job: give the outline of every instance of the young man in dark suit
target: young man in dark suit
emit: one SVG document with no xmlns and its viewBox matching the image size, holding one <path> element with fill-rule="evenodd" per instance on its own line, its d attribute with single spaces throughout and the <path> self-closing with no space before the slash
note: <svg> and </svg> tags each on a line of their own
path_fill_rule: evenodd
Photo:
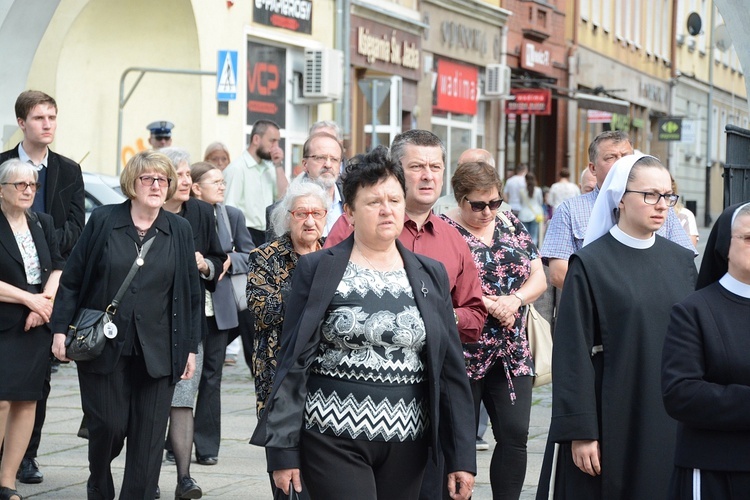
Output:
<svg viewBox="0 0 750 500">
<path fill-rule="evenodd" d="M 62 258 L 67 258 L 81 233 L 85 222 L 84 199 L 84 185 L 80 166 L 72 160 L 50 150 L 48 145 L 54 141 L 57 124 L 57 103 L 51 96 L 39 91 L 27 90 L 19 95 L 15 104 L 17 122 L 24 135 L 24 139 L 14 148 L 0 154 L 0 163 L 12 158 L 18 158 L 37 167 L 40 186 L 36 194 L 32 210 L 36 212 L 43 212 L 52 216 Z M 43 398 L 37 405 L 34 429 L 30 442 L 18 473 L 18 479 L 23 483 L 34 484 L 43 482 L 43 473 L 39 470 L 36 459 L 42 428 L 46 415 L 46 404 L 50 389 L 50 372 L 48 371 L 44 387 Z"/>
</svg>

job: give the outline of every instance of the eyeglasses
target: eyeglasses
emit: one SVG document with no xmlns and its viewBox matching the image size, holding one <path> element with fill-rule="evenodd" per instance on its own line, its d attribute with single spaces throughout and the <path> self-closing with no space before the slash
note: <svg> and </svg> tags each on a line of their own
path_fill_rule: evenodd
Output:
<svg viewBox="0 0 750 500">
<path fill-rule="evenodd" d="M 171 138 L 171 136 L 154 136 L 154 139 L 157 141 L 169 141 Z"/>
<path fill-rule="evenodd" d="M 482 212 L 488 206 L 492 212 L 496 210 L 502 205 L 503 200 L 502 198 L 494 200 L 488 202 L 478 201 L 471 201 L 464 197 L 464 200 L 470 204 L 472 211 L 477 212 Z"/>
<path fill-rule="evenodd" d="M 326 217 L 328 211 L 325 209 L 312 210 L 312 211 L 300 209 L 296 210 L 289 211 L 295 219 L 300 220 L 306 220 L 310 216 L 317 220 L 322 219 Z"/>
<path fill-rule="evenodd" d="M 197 184 L 204 185 L 212 185 L 218 188 L 221 187 L 225 187 L 227 183 L 226 182 L 225 180 L 216 180 L 218 181 L 208 182 L 202 182 Z"/>
<path fill-rule="evenodd" d="M 624 193 L 633 193 L 642 194 L 644 199 L 644 203 L 651 205 L 657 205 L 662 197 L 665 201 L 668 207 L 672 207 L 675 206 L 679 199 L 679 195 L 671 193 L 669 194 L 662 194 L 655 192 L 645 192 L 641 191 L 625 190 Z"/>
<path fill-rule="evenodd" d="M 749 245 L 750 247 L 750 235 L 746 234 L 747 235 L 733 235 L 732 238 L 736 238 L 744 242 L 745 245 Z"/>
<path fill-rule="evenodd" d="M 310 155 L 304 157 L 304 158 L 313 160 L 318 163 L 325 163 L 329 161 L 332 164 L 336 164 L 341 163 L 341 158 L 327 155 Z"/>
<path fill-rule="evenodd" d="M 138 177 L 143 187 L 152 187 L 157 182 L 159 187 L 166 187 L 172 183 L 170 178 L 150 176 L 151 175 L 146 175 Z"/>
<path fill-rule="evenodd" d="M 5 182 L 1 185 L 13 185 L 18 192 L 24 192 L 27 188 L 31 188 L 31 192 L 36 192 L 42 184 L 35 182 L 30 183 L 28 182 L 15 182 L 11 183 L 9 182 Z"/>
</svg>

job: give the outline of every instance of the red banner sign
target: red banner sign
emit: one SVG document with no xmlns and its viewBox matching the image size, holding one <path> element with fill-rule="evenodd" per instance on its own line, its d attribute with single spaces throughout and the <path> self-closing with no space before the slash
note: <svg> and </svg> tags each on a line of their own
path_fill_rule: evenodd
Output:
<svg viewBox="0 0 750 500">
<path fill-rule="evenodd" d="M 506 113 L 510 113 L 536 115 L 551 115 L 551 91 L 547 89 L 511 89 L 511 94 L 515 96 L 515 100 L 506 101 Z"/>
<path fill-rule="evenodd" d="M 433 95 L 435 95 L 434 108 L 441 111 L 470 115 L 475 115 L 477 111 L 478 71 L 476 67 L 456 63 L 440 59 L 437 63 L 437 78 L 436 87 Z"/>
</svg>

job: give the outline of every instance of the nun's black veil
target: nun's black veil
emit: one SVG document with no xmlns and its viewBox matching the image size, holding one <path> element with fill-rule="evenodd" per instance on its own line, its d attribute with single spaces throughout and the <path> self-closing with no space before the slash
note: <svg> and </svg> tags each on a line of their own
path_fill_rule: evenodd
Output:
<svg viewBox="0 0 750 500">
<path fill-rule="evenodd" d="M 703 288 L 721 279 L 728 270 L 728 254 L 731 241 L 731 228 L 733 216 L 736 210 L 748 202 L 743 202 L 729 207 L 724 210 L 715 223 L 711 231 L 707 241 L 696 285 L 696 290 Z"/>
</svg>

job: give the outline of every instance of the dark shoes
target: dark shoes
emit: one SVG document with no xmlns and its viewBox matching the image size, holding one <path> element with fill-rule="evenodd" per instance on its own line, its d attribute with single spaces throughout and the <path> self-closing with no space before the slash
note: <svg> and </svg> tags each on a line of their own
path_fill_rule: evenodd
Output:
<svg viewBox="0 0 750 500">
<path fill-rule="evenodd" d="M 214 456 L 196 456 L 196 460 L 198 464 L 206 466 L 212 466 L 217 464 L 218 462 L 218 457 Z"/>
<path fill-rule="evenodd" d="M 173 452 L 171 451 L 166 451 L 165 456 L 165 461 L 168 462 L 175 463 L 175 456 Z"/>
<path fill-rule="evenodd" d="M 19 493 L 19 492 L 15 490 L 8 487 L 0 487 L 0 500 L 23 500 L 23 497 Z M 198 498 L 200 497 L 195 497 Z"/>
<path fill-rule="evenodd" d="M 188 476 L 183 476 L 178 483 L 175 492 L 175 500 L 192 499 L 200 499 L 202 496 L 202 490 L 195 480 Z"/>
<path fill-rule="evenodd" d="M 160 489 L 159 486 L 157 486 L 155 494 L 155 499 L 160 499 L 161 495 Z"/>
<path fill-rule="evenodd" d="M 20 466 L 16 477 L 21 483 L 28 484 L 38 484 L 43 482 L 43 474 L 39 469 L 37 461 L 34 459 L 28 458 L 24 458 Z"/>
</svg>

